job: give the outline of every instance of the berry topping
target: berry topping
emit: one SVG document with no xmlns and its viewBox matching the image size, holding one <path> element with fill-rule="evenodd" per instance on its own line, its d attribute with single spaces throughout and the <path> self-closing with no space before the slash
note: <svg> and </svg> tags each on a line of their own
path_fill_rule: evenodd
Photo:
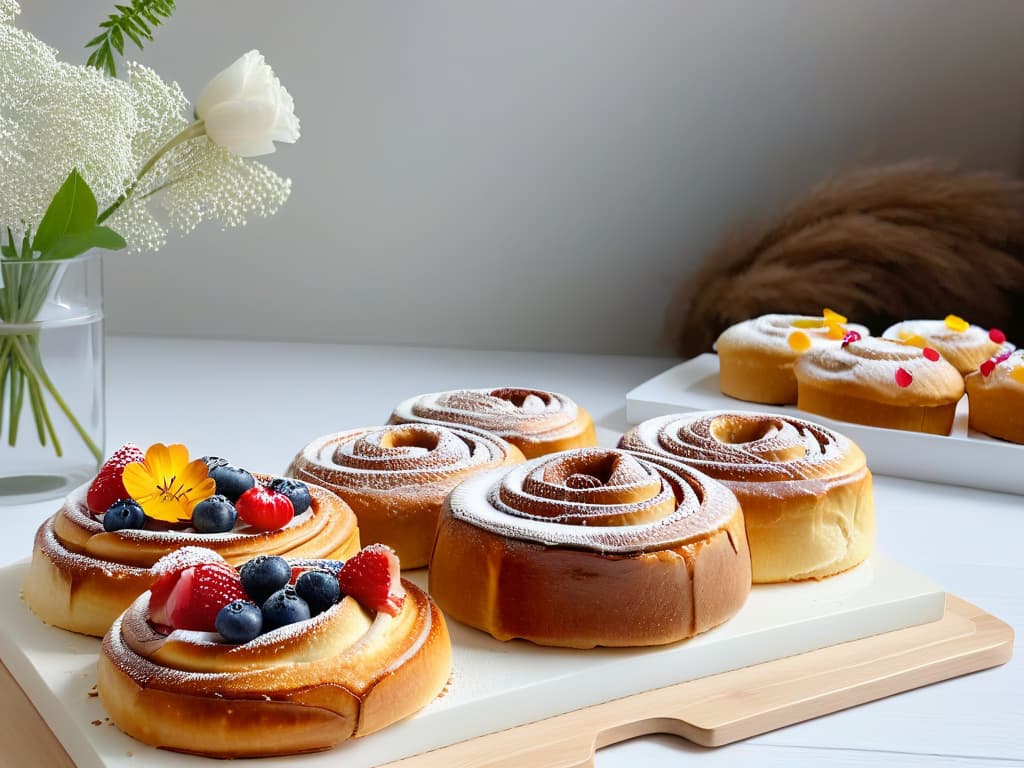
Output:
<svg viewBox="0 0 1024 768">
<path fill-rule="evenodd" d="M 123 499 L 115 502 L 108 508 L 103 518 L 104 531 L 111 532 L 128 529 L 141 529 L 145 522 L 145 515 L 141 506 L 135 501 L 131 499 Z"/>
<path fill-rule="evenodd" d="M 310 609 L 305 600 L 298 596 L 294 587 L 288 586 L 275 592 L 263 603 L 262 614 L 264 631 L 270 631 L 282 626 L 307 620 L 311 617 Z"/>
<path fill-rule="evenodd" d="M 192 524 L 196 531 L 202 533 L 218 533 L 230 531 L 234 527 L 237 517 L 236 509 L 224 495 L 215 495 L 200 502 L 192 509 Z"/>
<path fill-rule="evenodd" d="M 247 471 L 229 464 L 222 459 L 210 457 L 214 462 L 214 466 L 209 471 L 209 476 L 216 482 L 216 493 L 224 496 L 236 503 L 241 495 L 256 485 L 254 477 Z M 210 460 L 206 463 L 209 467 Z"/>
<path fill-rule="evenodd" d="M 400 579 L 400 565 L 397 556 L 393 550 L 381 544 L 373 544 L 363 549 L 346 561 L 338 575 L 338 579 L 342 592 L 352 597 L 364 607 L 394 615 L 398 614 L 404 602 L 405 592 Z"/>
<path fill-rule="evenodd" d="M 226 459 L 214 456 L 204 456 L 200 458 L 207 465 L 208 471 L 212 472 L 215 467 L 224 467 L 230 464 Z"/>
<path fill-rule="evenodd" d="M 125 466 L 131 463 L 144 461 L 145 455 L 139 447 L 132 443 L 127 443 L 116 451 L 103 465 L 87 491 L 86 502 L 90 511 L 97 514 L 105 512 L 116 502 L 120 500 L 130 498 L 130 494 L 126 490 L 122 479 Z"/>
<path fill-rule="evenodd" d="M 237 500 L 236 507 L 239 516 L 245 522 L 254 528 L 265 531 L 276 530 L 285 526 L 294 516 L 294 508 L 290 499 L 284 494 L 266 487 L 258 485 L 244 492 Z"/>
<path fill-rule="evenodd" d="M 254 603 L 243 600 L 235 600 L 221 608 L 216 617 L 215 622 L 216 631 L 229 643 L 240 644 L 248 642 L 261 634 L 263 626 L 262 610 Z"/>
<path fill-rule="evenodd" d="M 854 330 L 850 330 L 845 333 L 842 340 L 842 347 L 846 348 L 845 347 L 849 344 L 863 339 L 860 333 Z"/>
<path fill-rule="evenodd" d="M 913 381 L 912 373 L 901 367 L 895 371 L 895 379 L 897 384 L 902 388 L 909 387 Z"/>
<path fill-rule="evenodd" d="M 242 585 L 245 591 L 254 602 L 261 604 L 272 594 L 287 585 L 291 578 L 291 568 L 285 559 L 277 556 L 260 555 L 242 565 L 239 572 Z"/>
<path fill-rule="evenodd" d="M 337 576 L 328 571 L 311 570 L 301 573 L 294 584 L 295 593 L 307 603 L 311 615 L 315 616 L 326 610 L 336 603 L 342 596 Z"/>
<path fill-rule="evenodd" d="M 292 575 L 292 582 L 293 584 L 299 575 L 308 570 L 328 570 L 336 576 L 344 565 L 344 561 L 339 560 L 319 559 L 291 559 Z"/>
<path fill-rule="evenodd" d="M 946 326 L 951 330 L 960 333 L 967 331 L 971 325 L 967 321 L 960 317 L 952 314 L 946 316 L 944 321 Z"/>
<path fill-rule="evenodd" d="M 924 357 L 930 361 L 937 362 L 941 357 L 938 351 L 933 348 L 929 347 L 925 347 L 922 353 Z"/>
<path fill-rule="evenodd" d="M 989 330 L 988 336 L 990 340 L 994 343 L 998 344 L 1002 344 L 1006 342 L 1006 334 L 999 329 L 993 328 Z"/>
<path fill-rule="evenodd" d="M 804 352 L 811 347 L 811 340 L 809 336 L 802 331 L 793 331 L 788 336 L 787 341 L 790 348 L 797 352 Z"/>
<path fill-rule="evenodd" d="M 290 499 L 293 505 L 295 515 L 299 515 L 306 511 L 311 505 L 311 495 L 306 484 L 299 480 L 288 478 L 276 478 L 268 484 L 269 488 L 284 494 Z"/>
<path fill-rule="evenodd" d="M 224 606 L 236 600 L 245 600 L 246 596 L 236 570 L 225 563 L 211 562 L 188 567 L 181 571 L 164 574 L 151 588 L 150 607 L 151 620 L 156 624 L 176 629 L 214 632 L 217 614 Z"/>
<path fill-rule="evenodd" d="M 991 359 L 985 361 L 980 364 L 979 370 L 982 376 L 987 378 L 992 373 L 996 366 L 996 362 Z"/>
</svg>

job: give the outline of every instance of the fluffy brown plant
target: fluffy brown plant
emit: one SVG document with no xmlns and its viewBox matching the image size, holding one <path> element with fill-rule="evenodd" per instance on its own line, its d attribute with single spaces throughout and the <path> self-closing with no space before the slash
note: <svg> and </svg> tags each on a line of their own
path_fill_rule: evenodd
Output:
<svg viewBox="0 0 1024 768">
<path fill-rule="evenodd" d="M 981 326 L 1002 328 L 1018 345 L 1024 344 L 1024 183 L 998 174 L 958 172 L 929 162 L 859 169 L 823 184 L 789 207 L 776 222 L 726 239 L 694 274 L 679 287 L 667 311 L 666 330 L 676 350 L 686 358 L 710 350 L 720 331 L 737 322 L 771 312 L 817 315 L 827 306 L 878 333 L 899 320 L 941 318 L 952 312 Z"/>
</svg>

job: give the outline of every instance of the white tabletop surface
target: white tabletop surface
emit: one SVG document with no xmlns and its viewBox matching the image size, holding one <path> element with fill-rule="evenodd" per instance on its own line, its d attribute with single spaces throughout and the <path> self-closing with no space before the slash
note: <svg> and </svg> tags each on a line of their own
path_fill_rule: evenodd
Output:
<svg viewBox="0 0 1024 768">
<path fill-rule="evenodd" d="M 597 423 L 602 444 L 611 445 L 625 428 L 624 393 L 676 362 L 661 358 L 410 348 L 112 337 L 108 338 L 107 399 L 108 451 L 122 443 L 183 442 L 198 455 L 211 452 L 258 471 L 282 471 L 297 450 L 315 436 L 342 429 L 384 423 L 396 402 L 417 393 L 465 387 L 528 386 L 564 392 L 588 408 Z M 646 736 L 598 751 L 596 768 L 750 765 L 766 768 L 797 766 L 1024 766 L 1024 666 L 1018 633 L 1015 658 L 1005 666 L 922 688 L 710 751 L 669 736 Z M 878 549 L 1012 625 L 1019 632 L 1024 625 L 1024 568 L 1019 551 L 1024 538 L 1024 497 L 877 477 Z M 29 556 L 34 528 L 56 508 L 54 502 L 2 509 L 5 536 L 0 537 L 0 564 Z M 1024 467 L 1005 467 L 1008 472 L 1024 472 Z"/>
</svg>

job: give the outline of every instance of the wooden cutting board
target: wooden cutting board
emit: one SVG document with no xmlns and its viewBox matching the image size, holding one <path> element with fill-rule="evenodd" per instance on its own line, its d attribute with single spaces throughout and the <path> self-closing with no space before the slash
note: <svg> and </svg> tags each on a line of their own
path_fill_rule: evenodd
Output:
<svg viewBox="0 0 1024 768">
<path fill-rule="evenodd" d="M 717 746 L 935 682 L 1006 663 L 1013 653 L 1013 628 L 956 596 L 947 595 L 945 616 L 940 621 L 891 632 L 631 696 L 473 739 L 389 764 L 389 768 L 519 768 L 526 765 L 542 768 L 578 768 L 592 765 L 596 748 L 649 733 L 672 733 L 704 746 Z M 0 665 L 0 766 L 13 768 L 28 765 L 75 766 L 5 666 Z M 139 757 L 148 748 L 139 744 Z"/>
</svg>

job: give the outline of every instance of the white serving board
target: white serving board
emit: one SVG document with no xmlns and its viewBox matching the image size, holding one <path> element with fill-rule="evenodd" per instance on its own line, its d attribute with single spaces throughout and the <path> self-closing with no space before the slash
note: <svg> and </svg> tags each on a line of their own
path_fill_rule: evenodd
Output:
<svg viewBox="0 0 1024 768">
<path fill-rule="evenodd" d="M 365 738 L 347 742 L 327 752 L 292 757 L 232 761 L 232 765 L 334 766 L 342 762 L 348 768 L 368 768 L 457 742 L 644 691 L 941 619 L 946 594 L 924 577 L 877 554 L 861 566 L 826 581 L 755 587 L 741 612 L 724 625 L 688 641 L 657 649 L 598 649 L 582 651 L 538 647 L 524 641 L 501 642 L 451 621 L 454 673 L 446 693 L 414 717 Z M 79 768 L 210 765 L 207 759 L 156 750 L 135 741 L 110 725 L 99 699 L 88 694 L 95 682 L 95 663 L 100 641 L 43 625 L 28 611 L 19 594 L 28 563 L 20 562 L 0 570 L 0 657 Z M 420 584 L 426 579 L 424 570 L 404 574 Z"/>
<path fill-rule="evenodd" d="M 749 410 L 785 414 L 828 426 L 854 440 L 866 454 L 869 466 L 874 472 L 904 478 L 1024 495 L 1024 446 L 1001 441 L 967 428 L 967 396 L 959 403 L 951 435 L 946 436 L 873 427 L 834 420 L 786 406 L 774 406 L 745 402 L 722 394 L 719 385 L 718 355 L 706 353 L 678 365 L 634 388 L 626 395 L 626 417 L 631 424 L 667 414 L 703 410 Z"/>
</svg>

